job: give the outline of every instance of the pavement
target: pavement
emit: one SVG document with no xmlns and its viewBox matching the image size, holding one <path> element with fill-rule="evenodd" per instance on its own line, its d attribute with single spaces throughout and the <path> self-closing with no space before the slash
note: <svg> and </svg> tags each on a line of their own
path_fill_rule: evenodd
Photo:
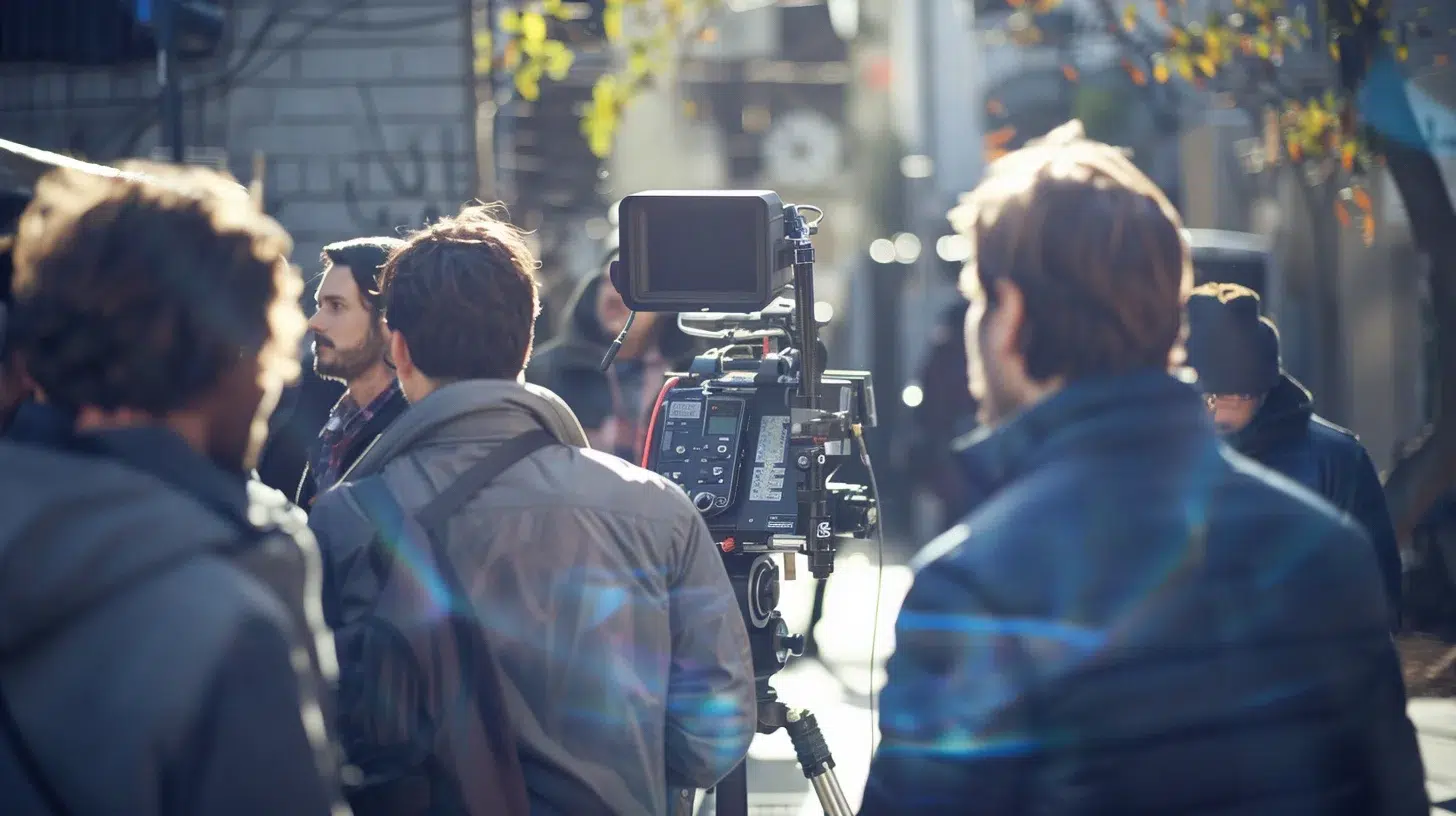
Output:
<svg viewBox="0 0 1456 816">
<path fill-rule="evenodd" d="M 853 810 L 858 809 L 879 729 L 871 709 L 872 695 L 884 683 L 884 663 L 894 648 L 893 625 L 913 576 L 904 565 L 886 563 L 879 583 L 876 557 L 854 552 L 841 555 L 826 592 L 824 623 L 818 633 L 820 660 L 797 659 L 775 677 L 773 685 L 786 705 L 809 708 L 816 716 L 835 759 L 838 780 Z M 823 812 L 797 765 L 789 737 L 782 732 L 757 736 L 750 749 L 748 764 L 750 816 L 818 816 Z M 1456 699 L 1413 699 L 1408 712 L 1418 728 L 1433 816 L 1456 814 Z M 812 606 L 813 584 L 807 579 L 784 583 L 780 606 L 791 631 L 805 632 Z M 699 816 L 716 816 L 712 798 L 700 796 Z"/>
<path fill-rule="evenodd" d="M 1427 787 L 1432 803 L 1432 816 L 1456 813 L 1456 699 L 1415 699 L 1408 704 L 1408 711 L 1418 731 L 1423 761 L 1426 769 Z"/>
</svg>

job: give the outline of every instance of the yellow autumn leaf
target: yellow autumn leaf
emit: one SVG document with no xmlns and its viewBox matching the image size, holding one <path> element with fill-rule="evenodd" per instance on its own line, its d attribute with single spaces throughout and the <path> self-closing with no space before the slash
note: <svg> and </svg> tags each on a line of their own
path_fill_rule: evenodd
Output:
<svg viewBox="0 0 1456 816">
<path fill-rule="evenodd" d="M 623 35 L 623 9 L 618 5 L 607 7 L 603 14 L 603 27 L 605 35 L 610 42 L 619 42 Z"/>
<path fill-rule="evenodd" d="M 1396 50 L 1396 56 L 1397 60 L 1403 62 L 1409 60 L 1409 47 L 1405 45 L 1399 45 Z"/>
<path fill-rule="evenodd" d="M 573 53 L 562 41 L 550 40 L 545 43 L 541 57 L 545 72 L 553 81 L 561 81 L 567 77 L 574 62 L 575 57 Z"/>
<path fill-rule="evenodd" d="M 1192 81 L 1194 77 L 1194 71 L 1192 62 L 1186 54 L 1177 53 L 1172 56 L 1173 68 L 1176 73 L 1186 81 Z"/>
<path fill-rule="evenodd" d="M 1170 72 L 1166 62 L 1160 60 L 1154 65 L 1153 74 L 1155 81 L 1160 84 L 1166 84 L 1170 79 Z"/>
<path fill-rule="evenodd" d="M 1341 166 L 1347 172 L 1352 172 L 1357 150 L 1357 145 L 1353 142 L 1347 142 L 1342 146 L 1341 153 Z"/>
<path fill-rule="evenodd" d="M 1257 38 L 1254 43 L 1255 52 L 1260 59 L 1270 59 L 1272 49 L 1270 43 L 1267 39 Z"/>
<path fill-rule="evenodd" d="M 536 101 L 540 95 L 540 80 L 541 70 L 539 65 L 535 63 L 528 63 L 515 72 L 514 81 L 515 87 L 521 97 L 528 101 Z"/>
<path fill-rule="evenodd" d="M 538 44 L 544 42 L 547 37 L 548 28 L 545 16 L 535 12 L 521 13 L 521 37 L 526 44 Z"/>
<path fill-rule="evenodd" d="M 487 30 L 478 30 L 473 33 L 473 52 L 474 56 L 473 67 L 475 75 L 485 75 L 491 73 L 493 60 L 493 40 L 491 32 Z"/>
<path fill-rule="evenodd" d="M 1125 30 L 1129 32 L 1135 31 L 1137 24 L 1137 11 L 1135 7 L 1131 5 L 1124 6 L 1122 17 L 1122 24 Z"/>
<path fill-rule="evenodd" d="M 639 50 L 635 50 L 628 56 L 627 69 L 627 74 L 631 77 L 643 77 L 650 73 L 651 66 L 647 54 Z"/>
<path fill-rule="evenodd" d="M 1201 54 L 1196 59 L 1196 63 L 1199 70 L 1207 77 L 1214 77 L 1217 71 L 1217 67 L 1212 58 L 1205 54 Z"/>
<path fill-rule="evenodd" d="M 521 20 L 519 12 L 513 9 L 506 9 L 500 12 L 499 19 L 499 26 L 504 33 L 513 34 L 519 34 L 521 30 Z"/>
<path fill-rule="evenodd" d="M 544 0 L 543 7 L 543 12 L 548 15 L 560 20 L 566 20 L 571 18 L 571 11 L 566 6 L 563 0 Z"/>
</svg>

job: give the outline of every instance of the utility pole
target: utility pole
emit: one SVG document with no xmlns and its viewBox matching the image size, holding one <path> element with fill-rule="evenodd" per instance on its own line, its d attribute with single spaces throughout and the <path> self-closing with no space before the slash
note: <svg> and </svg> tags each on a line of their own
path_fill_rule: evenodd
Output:
<svg viewBox="0 0 1456 816">
<path fill-rule="evenodd" d="M 155 27 L 157 46 L 157 73 L 160 96 L 160 121 L 163 146 L 170 151 L 174 162 L 183 164 L 185 155 L 181 90 L 177 68 L 178 64 L 178 5 L 181 0 L 152 0 L 155 5 Z"/>
</svg>

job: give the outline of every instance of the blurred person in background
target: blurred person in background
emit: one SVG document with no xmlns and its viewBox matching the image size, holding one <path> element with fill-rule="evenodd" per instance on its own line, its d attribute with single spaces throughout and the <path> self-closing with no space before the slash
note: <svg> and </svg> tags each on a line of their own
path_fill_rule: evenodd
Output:
<svg viewBox="0 0 1456 816">
<path fill-rule="evenodd" d="M 398 238 L 372 237 L 331 244 L 322 250 L 323 276 L 315 295 L 317 308 L 308 325 L 313 339 L 313 370 L 320 378 L 345 384 L 346 390 L 331 410 L 309 452 L 309 459 L 297 488 L 295 503 L 308 509 L 316 496 L 336 483 L 386 427 L 408 407 L 387 357 L 387 333 L 378 302 L 379 272 L 391 252 L 404 245 Z"/>
<path fill-rule="evenodd" d="M 724 566 L 703 520 L 677 485 L 610 454 L 589 449 L 580 423 L 557 395 L 523 381 L 538 307 L 536 264 L 519 231 L 480 206 L 417 231 L 386 263 L 382 295 L 393 363 L 411 409 L 390 426 L 336 486 L 318 499 L 309 518 L 329 565 L 328 613 L 341 651 L 341 727 L 349 757 L 362 765 L 366 782 L 351 801 L 379 799 L 412 778 L 436 795 L 464 800 L 460 813 L 508 813 L 504 786 L 515 771 L 500 745 L 515 747 L 533 816 L 663 816 L 680 789 L 711 788 L 743 759 L 758 723 L 754 676 L 745 627 Z M 380 606 L 401 574 L 420 571 L 424 562 L 429 585 L 446 588 L 439 603 L 451 630 L 423 636 L 438 648 L 393 651 L 378 640 Z M 448 718 L 423 766 L 394 725 L 414 715 L 412 687 L 434 691 L 423 709 L 461 699 L 464 713 Z"/>
<path fill-rule="evenodd" d="M 880 716 L 882 738 L 872 764 L 861 814 L 1079 813 L 1428 814 L 1423 772 L 1373 551 L 1363 530 L 1318 498 L 1222 444 L 1199 393 L 1168 373 L 1181 359 L 1182 306 L 1193 279 L 1177 213 L 1161 192 L 1116 148 L 1085 140 L 1079 123 L 1071 123 L 997 161 L 950 218 L 975 249 L 962 278 L 971 305 L 964 332 L 982 427 L 963 453 L 976 498 L 974 510 L 914 559 L 915 581 L 900 611 Z"/>
<path fill-rule="evenodd" d="M 1279 334 L 1272 320 L 1261 315 L 1259 294 L 1242 285 L 1210 282 L 1193 289 L 1187 304 L 1188 325 L 1187 364 L 1197 371 L 1199 384 L 1219 432 L 1234 449 L 1315 492 L 1360 523 L 1373 543 L 1392 611 L 1392 627 L 1398 624 L 1403 580 L 1400 555 L 1380 478 L 1371 458 L 1354 433 L 1314 414 L 1312 393 L 1282 369 Z"/>
<path fill-rule="evenodd" d="M 534 354 L 526 370 L 527 381 L 548 388 L 563 399 L 581 422 L 591 446 L 635 463 L 641 461 L 650 414 L 668 371 L 687 366 L 697 347 L 677 326 L 675 313 L 639 313 L 612 365 L 604 373 L 601 369 L 602 358 L 625 325 L 630 312 L 608 278 L 609 264 L 619 256 L 615 244 L 610 244 L 599 272 L 583 280 L 563 310 L 566 322 L 556 338 L 546 343 Z"/>
<path fill-rule="evenodd" d="M 959 298 L 941 314 L 931 338 L 930 348 L 916 379 L 921 391 L 921 402 L 912 409 L 911 417 L 917 435 L 910 451 L 910 471 L 924 489 L 934 497 L 939 515 L 933 522 L 935 532 L 944 531 L 971 509 L 967 480 L 953 447 L 956 441 L 975 430 L 976 404 L 969 391 L 964 333 L 965 318 L 970 304 Z"/>
<path fill-rule="evenodd" d="M 8 812 L 167 814 L 323 814 L 343 812 L 336 785 L 338 755 L 329 737 L 325 685 L 333 676 L 333 645 L 321 619 L 318 555 L 301 513 L 276 492 L 246 478 L 278 391 L 297 371 L 295 348 L 303 330 L 296 277 L 285 261 L 291 240 L 278 224 L 257 210 L 241 187 L 213 171 L 140 164 L 144 178 L 57 170 L 41 180 L 17 230 L 10 338 L 46 403 L 36 407 L 64 419 L 0 441 L 0 679 L 0 782 Z"/>
</svg>

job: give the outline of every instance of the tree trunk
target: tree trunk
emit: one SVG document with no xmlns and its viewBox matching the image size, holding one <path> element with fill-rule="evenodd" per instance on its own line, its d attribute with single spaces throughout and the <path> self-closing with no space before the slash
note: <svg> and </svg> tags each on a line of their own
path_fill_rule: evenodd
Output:
<svg viewBox="0 0 1456 816">
<path fill-rule="evenodd" d="M 1432 384 L 1436 391 L 1435 416 L 1419 446 L 1395 464 L 1385 483 L 1387 498 L 1398 539 L 1408 543 L 1411 532 L 1441 496 L 1456 483 L 1456 322 L 1456 220 L 1456 214 L 1440 168 L 1416 120 L 1405 82 L 1380 82 L 1382 148 L 1389 171 L 1402 198 L 1416 247 L 1429 256 L 1428 279 L 1434 325 L 1437 382 Z"/>
</svg>

